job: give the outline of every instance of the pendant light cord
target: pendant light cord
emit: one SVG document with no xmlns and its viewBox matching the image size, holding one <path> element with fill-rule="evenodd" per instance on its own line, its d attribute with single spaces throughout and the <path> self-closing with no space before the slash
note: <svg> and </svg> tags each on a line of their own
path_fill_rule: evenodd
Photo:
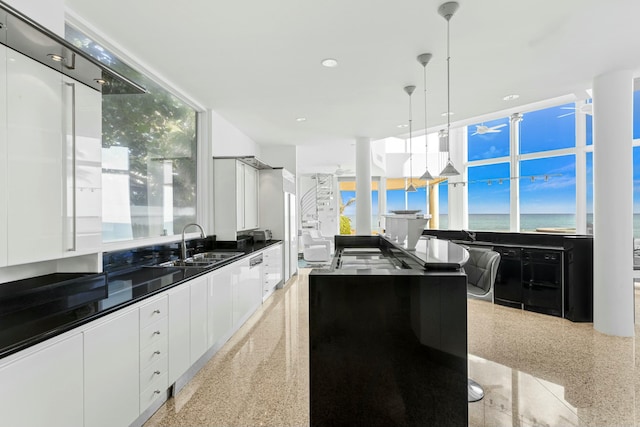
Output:
<svg viewBox="0 0 640 427">
<path fill-rule="evenodd" d="M 448 161 L 450 161 L 450 117 L 451 113 L 450 106 L 450 26 L 450 17 L 447 21 L 447 147 Z"/>
<path fill-rule="evenodd" d="M 427 92 L 426 81 L 427 83 L 426 76 L 426 62 L 423 66 L 423 72 L 424 94 L 424 113 L 425 135 L 425 169 L 428 173 L 428 146 L 427 123 Z"/>
<path fill-rule="evenodd" d="M 409 133 L 410 155 L 410 182 L 412 185 L 412 176 L 413 178 L 412 169 L 412 108 L 411 95 L 413 94 L 409 94 Z"/>
</svg>

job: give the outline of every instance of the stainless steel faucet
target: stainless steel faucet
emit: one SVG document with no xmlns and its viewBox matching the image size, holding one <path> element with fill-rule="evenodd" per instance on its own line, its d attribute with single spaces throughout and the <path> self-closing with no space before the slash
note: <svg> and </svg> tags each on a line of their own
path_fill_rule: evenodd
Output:
<svg viewBox="0 0 640 427">
<path fill-rule="evenodd" d="M 204 238 L 203 239 L 207 237 L 203 229 L 199 224 L 195 223 L 189 223 L 184 226 L 182 232 L 182 239 L 181 254 L 181 258 L 183 262 L 187 257 L 187 254 L 185 240 L 185 231 L 188 227 L 193 226 L 195 226 L 199 228 L 201 233 L 201 238 Z"/>
</svg>

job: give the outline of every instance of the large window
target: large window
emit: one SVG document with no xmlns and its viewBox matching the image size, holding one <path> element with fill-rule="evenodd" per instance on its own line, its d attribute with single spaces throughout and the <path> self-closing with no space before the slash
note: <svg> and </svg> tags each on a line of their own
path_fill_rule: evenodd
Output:
<svg viewBox="0 0 640 427">
<path fill-rule="evenodd" d="M 146 88 L 147 94 L 121 95 L 104 95 L 102 99 L 103 190 L 103 241 L 107 242 L 176 234 L 181 233 L 183 226 L 196 220 L 196 147 L 197 143 L 196 124 L 197 113 L 194 109 L 149 78 L 136 71 L 106 49 L 80 32 L 67 25 L 66 38 L 75 45 Z"/>
<path fill-rule="evenodd" d="M 510 223 L 509 215 L 510 205 L 510 172 L 509 163 L 500 163 L 482 166 L 469 167 L 468 172 L 469 183 L 468 188 L 468 205 L 469 217 L 468 224 L 470 229 L 488 231 L 509 231 Z"/>
<path fill-rule="evenodd" d="M 520 187 L 521 231 L 550 231 L 546 229 L 570 229 L 575 232 L 576 192 L 576 169 L 575 155 L 548 157 L 538 159 L 522 161 L 520 165 L 521 176 Z"/>
<path fill-rule="evenodd" d="M 524 154 L 558 149 L 575 147 L 575 115 L 576 107 L 574 103 L 568 104 L 530 112 L 524 114 L 521 124 L 520 147 L 520 154 Z"/>
<path fill-rule="evenodd" d="M 468 136 L 468 161 L 487 159 L 509 156 L 510 152 L 509 148 L 510 144 L 509 137 L 509 118 L 502 118 L 497 120 L 489 121 L 470 126 L 467 128 Z"/>
</svg>

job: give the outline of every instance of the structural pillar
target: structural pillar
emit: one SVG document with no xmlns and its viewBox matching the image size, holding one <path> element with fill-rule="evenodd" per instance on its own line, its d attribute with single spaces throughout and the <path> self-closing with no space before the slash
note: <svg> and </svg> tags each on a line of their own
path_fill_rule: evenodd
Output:
<svg viewBox="0 0 640 427">
<path fill-rule="evenodd" d="M 356 138 L 356 235 L 371 235 L 372 231 L 372 203 L 371 180 L 371 138 Z"/>
<path fill-rule="evenodd" d="M 521 113 L 515 113 L 510 116 L 510 175 L 509 179 L 510 187 L 510 232 L 520 232 L 520 184 L 519 180 L 520 174 L 519 151 L 520 143 L 519 139 L 520 131 L 520 123 L 524 117 Z"/>
<path fill-rule="evenodd" d="M 605 334 L 630 337 L 634 336 L 633 234 L 633 171 L 632 130 L 633 122 L 632 111 L 633 75 L 631 71 L 624 70 L 605 73 L 595 78 L 593 88 L 594 149 L 593 162 L 594 192 L 594 325 L 595 329 Z"/>
</svg>

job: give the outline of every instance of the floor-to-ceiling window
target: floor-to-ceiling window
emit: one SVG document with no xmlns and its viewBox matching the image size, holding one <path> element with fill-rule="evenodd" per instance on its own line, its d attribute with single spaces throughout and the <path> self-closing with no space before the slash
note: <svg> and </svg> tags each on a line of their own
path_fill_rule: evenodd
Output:
<svg viewBox="0 0 640 427">
<path fill-rule="evenodd" d="M 72 43 L 124 75 L 139 83 L 147 89 L 146 94 L 102 95 L 103 195 L 103 241 L 108 242 L 180 234 L 184 225 L 196 221 L 197 113 L 195 109 L 145 75 L 137 71 L 101 45 L 67 24 L 65 37 Z"/>
</svg>

